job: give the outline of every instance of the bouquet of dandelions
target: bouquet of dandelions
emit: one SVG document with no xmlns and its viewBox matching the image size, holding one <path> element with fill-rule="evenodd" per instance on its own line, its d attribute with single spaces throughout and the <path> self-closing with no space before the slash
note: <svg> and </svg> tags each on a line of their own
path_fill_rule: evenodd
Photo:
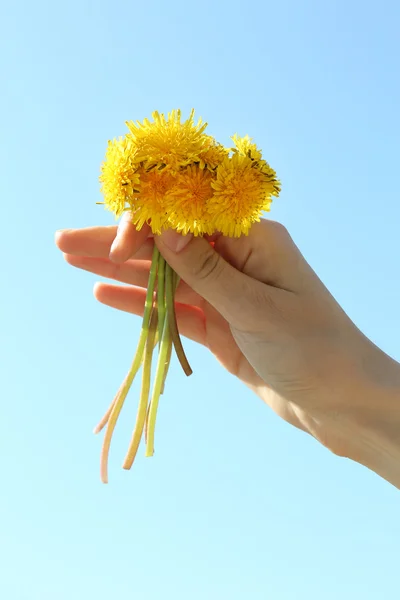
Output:
<svg viewBox="0 0 400 600">
<path fill-rule="evenodd" d="M 193 109 L 187 121 L 182 122 L 180 109 L 165 115 L 153 112 L 153 121 L 126 122 L 129 131 L 124 137 L 109 142 L 100 175 L 105 207 L 119 216 L 128 210 L 138 231 L 147 223 L 154 234 L 160 234 L 164 229 L 171 228 L 185 235 L 190 233 L 196 236 L 211 235 L 216 232 L 233 237 L 247 235 L 252 224 L 259 220 L 263 211 L 269 211 L 273 196 L 279 196 L 280 185 L 275 172 L 263 158 L 260 151 L 248 136 L 242 138 L 233 135 L 234 148 L 226 148 L 205 132 L 207 125 L 200 120 L 195 124 Z M 158 404 L 165 385 L 173 347 L 186 375 L 193 373 L 184 352 L 177 327 L 174 298 L 179 279 L 154 246 L 144 309 L 142 328 L 135 356 L 127 375 L 105 415 L 95 430 L 96 434 L 106 427 L 101 457 L 101 479 L 106 484 L 108 480 L 108 458 L 111 440 L 119 415 L 135 376 L 142 365 L 142 383 L 135 427 L 123 465 L 124 469 L 131 469 L 144 431 L 146 443 L 146 457 L 154 454 L 154 436 Z M 150 395 L 152 359 L 157 347 L 158 355 L 152 392 Z"/>
</svg>

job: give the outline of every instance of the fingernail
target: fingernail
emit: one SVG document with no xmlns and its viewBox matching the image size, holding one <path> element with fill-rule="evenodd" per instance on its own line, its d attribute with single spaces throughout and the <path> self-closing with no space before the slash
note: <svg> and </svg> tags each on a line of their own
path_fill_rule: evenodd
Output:
<svg viewBox="0 0 400 600">
<path fill-rule="evenodd" d="M 60 229 L 55 232 L 54 237 L 55 243 L 58 245 L 60 238 L 63 232 L 67 231 L 67 229 Z"/>
<path fill-rule="evenodd" d="M 111 261 L 116 262 L 121 262 L 120 249 L 120 245 L 121 237 L 117 234 L 116 238 L 114 240 L 111 245 L 110 250 L 109 257 Z"/>
<path fill-rule="evenodd" d="M 118 249 L 119 241 L 119 236 L 117 235 L 111 245 L 110 250 L 110 254 L 112 254 L 116 250 Z"/>
<path fill-rule="evenodd" d="M 123 243 L 123 237 L 124 231 L 129 223 L 128 220 L 129 214 L 125 212 L 118 226 L 116 236 L 110 247 L 110 252 L 109 256 L 111 260 L 120 260 L 118 255 L 120 250 L 121 243 Z"/>
<path fill-rule="evenodd" d="M 161 237 L 162 241 L 168 249 L 176 253 L 178 253 L 182 251 L 192 239 L 193 235 L 190 233 L 183 235 L 179 233 L 174 230 L 169 229 L 162 232 Z"/>
</svg>

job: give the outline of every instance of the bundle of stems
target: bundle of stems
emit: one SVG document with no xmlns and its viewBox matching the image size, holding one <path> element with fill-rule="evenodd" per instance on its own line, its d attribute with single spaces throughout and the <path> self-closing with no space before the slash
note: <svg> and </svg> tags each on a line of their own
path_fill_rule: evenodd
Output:
<svg viewBox="0 0 400 600">
<path fill-rule="evenodd" d="M 134 461 L 144 432 L 146 447 L 146 456 L 153 456 L 156 419 L 160 396 L 163 392 L 170 364 L 173 346 L 185 374 L 189 376 L 192 372 L 183 348 L 178 329 L 175 310 L 175 294 L 179 281 L 178 277 L 159 252 L 156 246 L 154 247 L 149 276 L 141 331 L 136 352 L 128 372 L 113 401 L 94 431 L 98 433 L 106 426 L 102 449 L 100 472 L 102 483 L 108 483 L 108 459 L 112 436 L 119 416 L 134 379 L 142 365 L 142 384 L 135 426 L 127 453 L 122 468 L 129 470 Z M 152 367 L 154 351 L 158 347 L 158 356 L 152 392 L 150 397 Z"/>
</svg>

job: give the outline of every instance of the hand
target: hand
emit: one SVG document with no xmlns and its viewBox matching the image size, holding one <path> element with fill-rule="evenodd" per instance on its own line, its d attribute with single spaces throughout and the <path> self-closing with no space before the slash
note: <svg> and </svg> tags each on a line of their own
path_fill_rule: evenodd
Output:
<svg viewBox="0 0 400 600">
<path fill-rule="evenodd" d="M 284 419 L 312 435 L 336 454 L 350 457 L 376 470 L 392 481 L 382 469 L 378 470 L 367 455 L 373 436 L 375 445 L 394 444 L 388 428 L 393 428 L 393 410 L 399 411 L 400 378 L 398 365 L 372 344 L 354 325 L 332 297 L 306 262 L 282 225 L 269 221 L 253 225 L 249 236 L 234 239 L 217 236 L 212 240 L 182 236 L 170 231 L 155 239 L 160 251 L 182 279 L 176 295 L 178 324 L 182 334 L 208 347 L 228 371 L 238 377 L 252 389 Z M 142 314 L 153 243 L 148 227 L 137 232 L 126 217 L 118 227 L 99 227 L 58 232 L 57 242 L 67 261 L 74 266 L 135 286 L 131 288 L 102 283 L 95 286 L 95 296 L 100 302 L 138 315 Z M 381 409 L 377 415 L 377 398 Z"/>
</svg>

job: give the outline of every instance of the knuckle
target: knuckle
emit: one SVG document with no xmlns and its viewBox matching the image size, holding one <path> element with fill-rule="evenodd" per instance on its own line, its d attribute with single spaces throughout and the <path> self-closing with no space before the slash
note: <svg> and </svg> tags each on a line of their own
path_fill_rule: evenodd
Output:
<svg viewBox="0 0 400 600">
<path fill-rule="evenodd" d="M 287 330 L 289 317 L 286 308 L 286 303 L 282 302 L 267 290 L 265 285 L 261 283 L 258 286 L 257 282 L 252 282 L 252 284 L 241 296 L 239 303 L 240 308 L 232 319 L 238 329 L 258 335 L 267 330 L 271 336 L 274 332 L 280 335 Z"/>
<path fill-rule="evenodd" d="M 196 280 L 208 280 L 212 278 L 214 279 L 217 278 L 220 273 L 223 266 L 221 257 L 217 253 L 212 250 L 208 250 L 199 257 L 198 263 L 195 266 L 193 270 L 193 274 Z"/>
<path fill-rule="evenodd" d="M 276 239 L 280 240 L 284 240 L 290 238 L 290 235 L 287 229 L 284 225 L 280 223 L 275 221 L 271 221 L 270 223 L 271 231 L 276 238 Z"/>
<path fill-rule="evenodd" d="M 286 227 L 282 224 L 276 221 L 264 220 L 262 222 L 263 232 L 262 237 L 270 241 L 269 247 L 270 245 L 271 250 L 275 250 L 280 252 L 287 251 L 292 247 L 293 243 L 292 238 L 289 232 Z"/>
<path fill-rule="evenodd" d="M 294 313 L 294 308 L 286 291 L 277 289 L 272 292 L 262 285 L 258 290 L 254 290 L 252 297 L 252 303 L 254 308 L 254 312 L 257 316 L 257 320 L 265 325 L 272 332 L 274 330 L 279 336 L 289 334 L 293 326 L 293 322 L 297 319 Z"/>
<path fill-rule="evenodd" d="M 274 322 L 279 321 L 280 324 L 284 319 L 284 314 L 282 310 L 282 307 L 277 304 L 275 300 L 270 293 L 266 292 L 266 290 L 261 288 L 262 289 L 255 289 L 252 295 L 252 304 L 254 308 L 254 312 L 258 314 L 269 321 L 273 320 Z"/>
</svg>

